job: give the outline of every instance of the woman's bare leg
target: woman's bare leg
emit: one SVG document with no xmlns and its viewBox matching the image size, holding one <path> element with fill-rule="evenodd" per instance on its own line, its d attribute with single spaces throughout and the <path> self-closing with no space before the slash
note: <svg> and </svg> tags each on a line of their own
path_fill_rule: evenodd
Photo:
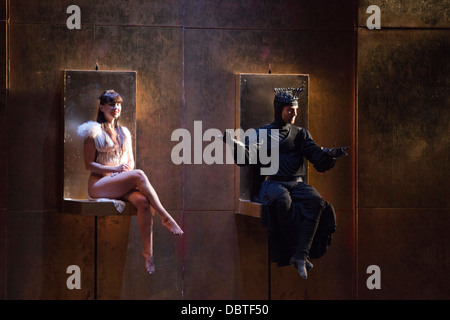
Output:
<svg viewBox="0 0 450 320">
<path fill-rule="evenodd" d="M 119 198 L 136 187 L 140 192 L 146 196 L 152 206 L 156 211 L 160 217 L 163 225 L 176 235 L 182 235 L 183 231 L 162 205 L 156 192 L 150 183 L 145 173 L 141 170 L 134 170 L 125 172 L 112 176 L 107 176 L 89 185 L 89 193 L 91 197 L 98 198 L 104 197 L 109 198 Z"/>
<path fill-rule="evenodd" d="M 160 217 L 163 225 L 173 233 L 177 235 L 182 235 L 183 231 L 176 222 L 166 210 L 161 203 L 158 196 L 156 192 L 149 181 L 146 175 L 141 170 L 137 170 L 138 175 L 139 177 L 138 182 L 136 187 L 145 195 L 146 195 L 152 206 Z"/>
<path fill-rule="evenodd" d="M 155 265 L 153 255 L 153 217 L 154 213 L 146 196 L 139 192 L 138 190 L 127 195 L 122 198 L 123 200 L 127 200 L 133 204 L 137 209 L 137 220 L 142 240 L 143 247 L 144 249 L 142 253 L 144 257 L 146 265 L 146 269 L 148 273 L 153 274 L 155 271 Z"/>
</svg>

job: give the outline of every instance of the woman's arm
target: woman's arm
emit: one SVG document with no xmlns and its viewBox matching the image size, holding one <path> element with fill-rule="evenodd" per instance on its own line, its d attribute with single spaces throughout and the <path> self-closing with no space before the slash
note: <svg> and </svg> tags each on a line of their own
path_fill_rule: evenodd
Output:
<svg viewBox="0 0 450 320">
<path fill-rule="evenodd" d="M 128 170 L 124 170 L 126 171 L 135 169 L 135 164 L 133 150 L 132 141 L 132 137 L 130 131 L 125 127 L 121 127 L 124 135 L 125 137 L 125 144 L 124 149 L 126 153 L 126 155 Z"/>
<path fill-rule="evenodd" d="M 135 163 L 134 158 L 132 145 L 131 140 L 131 136 L 127 143 L 128 144 L 126 149 L 128 162 L 127 163 L 129 167 L 129 170 L 133 170 L 135 167 Z"/>
</svg>

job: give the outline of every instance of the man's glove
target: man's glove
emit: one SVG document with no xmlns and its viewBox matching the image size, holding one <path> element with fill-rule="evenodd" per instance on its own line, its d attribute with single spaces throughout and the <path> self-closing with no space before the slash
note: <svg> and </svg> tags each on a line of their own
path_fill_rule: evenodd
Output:
<svg viewBox="0 0 450 320">
<path fill-rule="evenodd" d="M 350 148 L 346 146 L 347 147 L 331 148 L 323 148 L 323 151 L 327 152 L 330 155 L 335 159 L 339 158 L 343 156 L 347 156 L 348 154 L 346 151 Z"/>
</svg>

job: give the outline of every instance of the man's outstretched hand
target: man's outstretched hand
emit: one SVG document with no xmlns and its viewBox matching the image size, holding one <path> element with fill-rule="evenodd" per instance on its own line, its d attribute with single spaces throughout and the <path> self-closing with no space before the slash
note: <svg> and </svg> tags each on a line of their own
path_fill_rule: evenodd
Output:
<svg viewBox="0 0 450 320">
<path fill-rule="evenodd" d="M 348 155 L 348 154 L 346 151 L 350 148 L 347 146 L 343 147 L 335 148 L 324 148 L 323 150 L 329 154 L 334 158 L 336 159 Z"/>
</svg>

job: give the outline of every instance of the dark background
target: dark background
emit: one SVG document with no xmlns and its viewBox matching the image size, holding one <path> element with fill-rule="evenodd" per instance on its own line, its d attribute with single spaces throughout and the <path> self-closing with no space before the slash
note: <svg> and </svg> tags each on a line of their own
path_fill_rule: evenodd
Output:
<svg viewBox="0 0 450 320">
<path fill-rule="evenodd" d="M 449 299 L 450 245 L 449 142 L 449 1 L 391 0 L 328 1 L 196 0 L 117 1 L 85 0 L 2 1 L 0 14 L 0 57 L 1 173 L 0 196 L 0 299 L 401 299 Z M 338 229 L 329 252 L 317 261 L 306 282 L 291 268 L 268 267 L 265 232 L 257 218 L 235 214 L 234 165 L 174 165 L 169 158 L 174 142 L 169 141 L 173 130 L 184 127 L 192 132 L 194 120 L 202 121 L 204 128 L 235 128 L 235 74 L 240 73 L 267 73 L 270 65 L 274 74 L 309 74 L 309 129 L 318 144 L 329 147 L 350 145 L 350 156 L 340 161 L 333 170 L 322 175 L 310 169 L 309 181 L 337 209 Z M 97 62 L 101 70 L 132 70 L 137 72 L 136 122 L 137 165 L 147 173 L 169 212 L 182 224 L 186 236 L 175 238 L 156 219 L 155 234 L 156 275 L 146 275 L 136 217 L 112 216 L 98 218 L 60 213 L 63 188 L 62 139 L 62 69 L 93 70 Z M 81 267 L 82 290 L 67 290 L 67 267 L 73 264 Z M 81 8 L 81 30 L 68 30 L 66 8 L 73 3 Z M 381 30 L 367 30 L 367 6 L 378 5 L 381 10 Z M 366 283 L 370 264 L 381 268 L 381 289 L 368 290 Z"/>
</svg>

